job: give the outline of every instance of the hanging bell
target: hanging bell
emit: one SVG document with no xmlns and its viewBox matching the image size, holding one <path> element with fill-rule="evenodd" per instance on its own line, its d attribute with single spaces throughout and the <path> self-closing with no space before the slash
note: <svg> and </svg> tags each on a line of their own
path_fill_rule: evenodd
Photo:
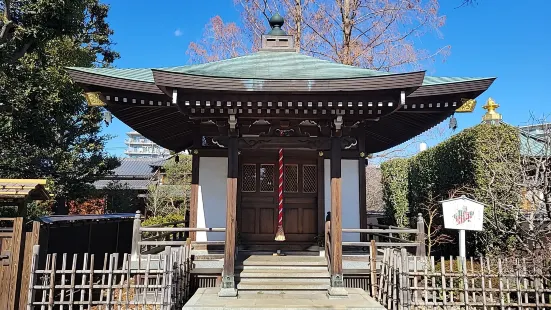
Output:
<svg viewBox="0 0 551 310">
<path fill-rule="evenodd" d="M 109 126 L 111 124 L 112 120 L 112 114 L 108 111 L 103 114 L 103 118 L 107 126 Z"/>
<path fill-rule="evenodd" d="M 449 122 L 449 128 L 453 130 L 455 130 L 457 127 L 457 119 L 453 116 L 455 115 L 452 115 Z"/>
</svg>

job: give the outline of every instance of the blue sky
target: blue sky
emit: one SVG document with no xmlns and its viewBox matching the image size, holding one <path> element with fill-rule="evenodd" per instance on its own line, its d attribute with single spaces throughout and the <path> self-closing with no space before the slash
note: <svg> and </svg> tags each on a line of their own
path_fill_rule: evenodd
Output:
<svg viewBox="0 0 551 310">
<path fill-rule="evenodd" d="M 441 76 L 457 76 L 498 77 L 490 89 L 478 98 L 477 108 L 473 113 L 457 115 L 459 130 L 478 124 L 484 112 L 482 106 L 490 96 L 501 106 L 499 110 L 506 122 L 515 125 L 524 125 L 529 119 L 531 114 L 542 115 L 551 115 L 551 102 L 549 94 L 551 87 L 551 17 L 551 0 L 478 0 L 478 5 L 458 8 L 462 0 L 440 0 L 441 6 L 440 14 L 447 16 L 446 25 L 441 29 L 442 37 L 432 33 L 418 39 L 416 46 L 432 50 L 445 45 L 451 45 L 451 53 L 444 62 L 436 62 L 428 69 L 427 74 Z M 188 44 L 201 38 L 205 25 L 212 16 L 219 15 L 226 21 L 239 22 L 238 12 L 232 0 L 206 0 L 202 1 L 180 0 L 149 1 L 141 0 L 108 0 L 104 2 L 111 6 L 109 21 L 115 32 L 113 39 L 116 44 L 115 48 L 122 56 L 114 65 L 121 68 L 178 66 L 190 63 L 186 54 Z M 103 131 L 115 137 L 107 143 L 107 151 L 117 155 L 123 155 L 125 133 L 131 129 L 115 118 L 113 123 Z"/>
</svg>

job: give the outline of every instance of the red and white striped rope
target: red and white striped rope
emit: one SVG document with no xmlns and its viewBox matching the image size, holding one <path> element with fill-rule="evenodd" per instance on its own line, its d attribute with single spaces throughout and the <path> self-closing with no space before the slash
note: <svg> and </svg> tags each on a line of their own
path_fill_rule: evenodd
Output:
<svg viewBox="0 0 551 310">
<path fill-rule="evenodd" d="M 284 171 L 283 162 L 283 149 L 279 149 L 279 185 L 278 190 L 279 188 L 278 215 L 278 227 L 282 227 L 283 215 L 283 169 Z"/>
</svg>

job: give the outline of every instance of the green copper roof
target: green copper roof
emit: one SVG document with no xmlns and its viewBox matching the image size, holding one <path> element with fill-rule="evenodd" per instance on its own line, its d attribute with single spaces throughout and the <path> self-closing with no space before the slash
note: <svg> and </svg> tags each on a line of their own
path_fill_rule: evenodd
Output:
<svg viewBox="0 0 551 310">
<path fill-rule="evenodd" d="M 195 75 L 217 77 L 259 79 L 327 79 L 358 78 L 387 75 L 392 73 L 367 69 L 340 64 L 293 52 L 280 52 L 262 51 L 250 55 L 233 58 L 225 60 L 195 65 L 164 68 L 157 68 L 157 70 Z M 69 69 L 123 79 L 149 82 L 154 83 L 151 69 L 125 69 L 103 68 L 86 68 L 74 67 Z M 422 85 L 429 85 L 450 83 L 482 79 L 484 78 L 436 77 L 426 76 Z"/>
<path fill-rule="evenodd" d="M 181 67 L 160 69 L 166 71 L 205 76 L 256 79 L 330 79 L 348 78 L 367 77 L 390 74 L 389 73 L 349 66 L 315 58 L 295 52 L 272 52 L 264 51 L 249 55 L 220 61 L 203 64 Z"/>
<path fill-rule="evenodd" d="M 520 136 L 520 149 L 521 155 L 525 156 L 538 157 L 545 157 L 549 156 L 548 152 L 549 148 L 549 145 L 546 145 L 546 141 L 537 137 L 533 136 L 528 133 L 525 133 L 521 131 Z"/>
</svg>

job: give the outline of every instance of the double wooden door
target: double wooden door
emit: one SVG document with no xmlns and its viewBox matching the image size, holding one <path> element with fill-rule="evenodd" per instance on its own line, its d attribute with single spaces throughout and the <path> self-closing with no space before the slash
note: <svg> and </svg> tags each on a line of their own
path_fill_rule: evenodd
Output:
<svg viewBox="0 0 551 310">
<path fill-rule="evenodd" d="M 258 152 L 244 153 L 240 162 L 240 176 L 239 180 L 240 196 L 240 202 L 238 206 L 238 224 L 240 241 L 244 244 L 252 245 L 256 244 L 260 245 L 274 243 L 274 238 L 277 230 L 278 214 L 278 190 L 279 178 L 278 151 L 262 153 Z M 284 201 L 283 224 L 286 240 L 283 244 L 298 244 L 309 245 L 314 244 L 319 225 L 318 203 L 319 173 L 315 153 L 310 153 L 286 151 L 284 157 Z"/>
</svg>

